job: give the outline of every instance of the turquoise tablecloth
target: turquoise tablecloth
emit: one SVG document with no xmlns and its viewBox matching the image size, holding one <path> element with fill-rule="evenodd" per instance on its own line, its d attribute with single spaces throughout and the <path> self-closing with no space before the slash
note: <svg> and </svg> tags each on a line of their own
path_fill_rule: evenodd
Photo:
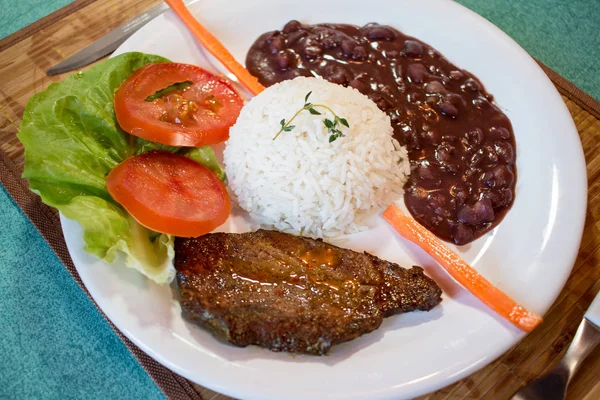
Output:
<svg viewBox="0 0 600 400">
<path fill-rule="evenodd" d="M 34 228 L 2 188 L 0 192 L 0 214 L 3 226 L 0 230 L 0 398 L 33 399 L 43 398 L 70 399 L 151 399 L 164 397 L 159 391 L 87 299 Z M 459 0 L 464 4 L 490 20 L 510 35 L 533 55 L 597 99 L 600 99 L 600 0 Z M 70 2 L 69 0 L 1 0 L 0 37 L 5 36 Z"/>
</svg>

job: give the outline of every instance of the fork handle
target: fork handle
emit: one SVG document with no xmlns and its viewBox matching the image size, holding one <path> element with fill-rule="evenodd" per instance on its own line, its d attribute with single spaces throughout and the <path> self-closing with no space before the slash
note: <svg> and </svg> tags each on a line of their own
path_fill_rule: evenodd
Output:
<svg viewBox="0 0 600 400">
<path fill-rule="evenodd" d="M 565 372 L 567 376 L 567 384 L 575 374 L 585 359 L 596 347 L 600 342 L 600 328 L 591 322 L 584 318 L 579 326 L 575 336 L 571 344 L 564 357 L 554 369 L 559 369 Z"/>
</svg>

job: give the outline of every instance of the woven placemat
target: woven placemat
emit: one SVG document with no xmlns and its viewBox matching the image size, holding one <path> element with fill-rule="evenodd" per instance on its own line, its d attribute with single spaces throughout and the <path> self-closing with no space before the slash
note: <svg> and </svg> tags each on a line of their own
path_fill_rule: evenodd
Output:
<svg viewBox="0 0 600 400">
<path fill-rule="evenodd" d="M 108 0 L 79 0 L 32 25 L 0 41 L 0 60 L 12 60 L 0 65 L 0 180 L 8 192 L 41 234 L 85 293 L 89 295 L 75 269 L 66 247 L 56 211 L 44 205 L 37 196 L 28 190 L 27 183 L 20 178 L 23 165 L 23 149 L 16 136 L 26 102 L 30 97 L 61 77 L 46 78 L 44 71 L 132 17 L 157 4 L 158 0 L 130 0 L 126 2 L 116 2 Z M 589 184 L 587 217 L 580 251 L 571 275 L 559 297 L 547 314 L 541 326 L 505 354 L 486 367 L 457 383 L 422 398 L 430 400 L 455 399 L 506 399 L 522 385 L 547 371 L 562 357 L 574 335 L 580 320 L 595 294 L 600 291 L 600 270 L 597 266 L 600 255 L 600 198 L 600 104 L 547 67 L 541 65 L 562 95 L 579 131 L 587 162 Z M 107 321 L 168 399 L 191 399 L 224 400 L 230 399 L 188 381 L 159 364 L 134 345 L 107 319 Z M 600 399 L 600 352 L 596 352 L 571 384 L 568 399 Z"/>
</svg>

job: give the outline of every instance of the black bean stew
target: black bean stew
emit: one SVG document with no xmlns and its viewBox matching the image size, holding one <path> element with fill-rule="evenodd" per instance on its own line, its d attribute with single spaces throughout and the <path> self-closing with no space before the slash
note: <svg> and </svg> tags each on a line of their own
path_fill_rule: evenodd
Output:
<svg viewBox="0 0 600 400">
<path fill-rule="evenodd" d="M 415 218 L 439 237 L 461 245 L 471 242 L 498 224 L 513 203 L 516 174 L 516 146 L 510 121 L 497 106 L 492 103 L 493 98 L 474 75 L 455 66 L 429 45 L 387 26 L 371 24 L 361 27 L 339 24 L 305 25 L 292 20 L 280 31 L 268 32 L 259 37 L 249 51 L 246 61 L 247 68 L 264 86 L 299 76 L 319 76 L 334 83 L 353 87 L 369 97 L 390 116 L 396 138 L 408 148 L 411 165 L 411 176 L 406 186 L 405 199 L 408 208 Z"/>
</svg>

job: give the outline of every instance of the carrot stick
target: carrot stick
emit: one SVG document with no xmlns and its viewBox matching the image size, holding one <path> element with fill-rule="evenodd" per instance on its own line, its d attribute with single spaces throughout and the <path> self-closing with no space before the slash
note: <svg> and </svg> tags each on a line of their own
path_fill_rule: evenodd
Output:
<svg viewBox="0 0 600 400">
<path fill-rule="evenodd" d="M 252 94 L 256 95 L 261 92 L 264 88 L 255 77 L 250 74 L 242 65 L 238 63 L 225 47 L 203 26 L 195 19 L 184 4 L 182 0 L 165 0 L 170 7 L 179 17 L 201 44 L 226 67 L 229 71 L 235 75 L 238 79 Z"/>
<path fill-rule="evenodd" d="M 438 238 L 412 218 L 403 213 L 396 205 L 392 204 L 383 212 L 383 218 L 402 236 L 419 246 L 432 257 L 461 285 L 498 314 L 512 323 L 523 331 L 530 332 L 541 322 L 542 318 L 528 311 L 488 281 L 450 249 L 441 242 Z"/>
</svg>

